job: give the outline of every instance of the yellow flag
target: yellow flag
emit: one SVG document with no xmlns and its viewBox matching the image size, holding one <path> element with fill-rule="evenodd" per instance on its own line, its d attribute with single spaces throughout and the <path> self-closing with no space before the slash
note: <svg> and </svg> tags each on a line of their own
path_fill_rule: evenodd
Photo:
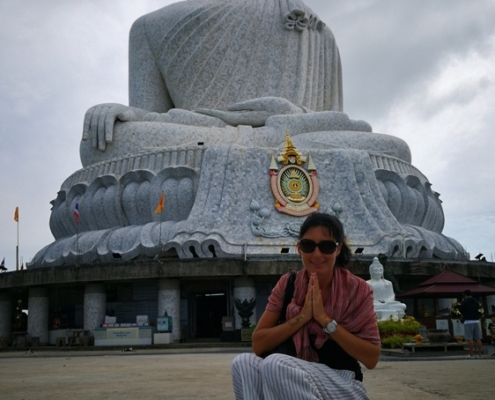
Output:
<svg viewBox="0 0 495 400">
<path fill-rule="evenodd" d="M 14 215 L 14 219 L 17 223 L 19 220 L 19 207 L 17 207 L 16 206 Z"/>
<path fill-rule="evenodd" d="M 157 214 L 161 213 L 163 211 L 164 207 L 164 200 L 165 200 L 164 196 L 164 192 L 162 192 L 160 198 L 159 202 L 156 208 L 154 213 Z"/>
</svg>

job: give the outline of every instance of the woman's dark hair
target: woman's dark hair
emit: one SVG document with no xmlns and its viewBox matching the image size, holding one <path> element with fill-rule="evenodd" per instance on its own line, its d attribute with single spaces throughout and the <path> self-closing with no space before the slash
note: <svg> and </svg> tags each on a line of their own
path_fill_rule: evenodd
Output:
<svg viewBox="0 0 495 400">
<path fill-rule="evenodd" d="M 311 215 L 305 220 L 300 229 L 299 236 L 299 240 L 301 240 L 310 228 L 319 226 L 328 230 L 329 234 L 333 236 L 337 242 L 341 243 L 342 245 L 341 251 L 336 260 L 336 265 L 340 267 L 345 267 L 351 259 L 351 251 L 346 242 L 346 240 L 343 226 L 338 218 L 329 214 L 321 213 L 316 213 Z"/>
</svg>

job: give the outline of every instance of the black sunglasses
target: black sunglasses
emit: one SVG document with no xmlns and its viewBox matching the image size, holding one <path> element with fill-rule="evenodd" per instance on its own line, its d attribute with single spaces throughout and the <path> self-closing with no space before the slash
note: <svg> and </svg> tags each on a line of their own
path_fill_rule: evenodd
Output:
<svg viewBox="0 0 495 400">
<path fill-rule="evenodd" d="M 310 253 L 314 252 L 315 248 L 318 247 L 321 253 L 326 254 L 331 254 L 335 252 L 338 247 L 339 242 L 333 241 L 327 240 L 329 241 L 322 241 L 318 243 L 312 240 L 308 239 L 302 239 L 299 243 L 301 251 L 305 253 Z"/>
</svg>

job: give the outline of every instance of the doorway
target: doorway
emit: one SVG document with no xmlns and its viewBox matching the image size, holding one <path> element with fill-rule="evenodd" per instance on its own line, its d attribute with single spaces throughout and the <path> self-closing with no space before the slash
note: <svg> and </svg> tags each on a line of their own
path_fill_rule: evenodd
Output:
<svg viewBox="0 0 495 400">
<path fill-rule="evenodd" d="M 220 292 L 216 293 L 195 294 L 195 322 L 196 332 L 195 339 L 214 338 L 220 338 L 222 331 L 222 317 L 226 315 L 227 309 L 227 297 L 225 292 Z"/>
</svg>

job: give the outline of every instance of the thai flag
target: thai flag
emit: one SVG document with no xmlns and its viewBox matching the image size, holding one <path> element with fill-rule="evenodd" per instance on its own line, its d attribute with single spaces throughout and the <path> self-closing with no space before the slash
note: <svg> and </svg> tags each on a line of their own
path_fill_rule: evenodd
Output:
<svg viewBox="0 0 495 400">
<path fill-rule="evenodd" d="M 79 220 L 80 216 L 79 211 L 79 204 L 80 203 L 76 202 L 73 214 L 74 214 L 76 225 L 79 225 Z"/>
</svg>

